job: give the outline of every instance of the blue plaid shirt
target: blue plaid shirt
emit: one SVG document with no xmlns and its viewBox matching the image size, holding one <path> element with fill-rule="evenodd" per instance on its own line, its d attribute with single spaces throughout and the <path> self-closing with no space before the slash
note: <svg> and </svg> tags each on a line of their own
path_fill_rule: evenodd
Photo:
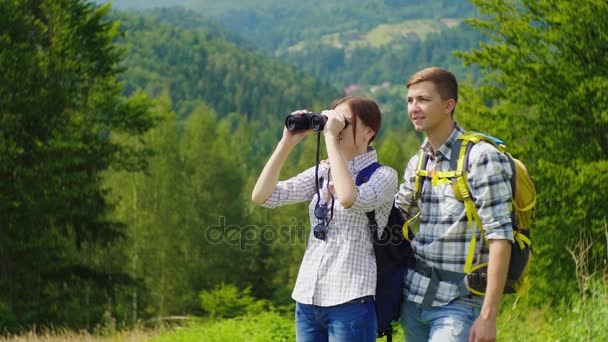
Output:
<svg viewBox="0 0 608 342">
<path fill-rule="evenodd" d="M 396 204 L 408 218 L 420 212 L 420 225 L 412 244 L 416 258 L 422 260 L 432 267 L 457 272 L 464 272 L 464 268 L 470 241 L 473 234 L 477 235 L 477 242 L 482 242 L 480 230 L 469 228 L 463 202 L 456 199 L 451 184 L 434 186 L 428 181 L 423 182 L 421 201 L 414 200 L 415 187 L 414 182 L 419 157 L 417 153 L 409 162 L 405 171 L 404 180 L 395 198 Z M 469 157 L 469 171 L 467 175 L 468 183 L 484 228 L 487 239 L 501 239 L 513 241 L 510 209 L 512 196 L 511 183 L 512 170 L 507 158 L 490 144 L 485 142 L 479 142 L 472 147 Z M 451 147 L 459 136 L 465 132 L 457 123 L 449 138 L 437 151 L 433 151 L 427 138 L 421 146 L 422 151 L 429 156 L 427 170 L 445 171 L 450 170 Z M 430 279 L 415 271 L 409 271 L 405 279 L 404 292 L 407 299 L 421 304 Z M 437 306 L 445 305 L 460 295 L 456 284 L 441 281 L 435 298 L 432 305 Z M 478 248 L 474 265 L 488 261 L 489 252 L 486 243 L 477 243 Z"/>
</svg>

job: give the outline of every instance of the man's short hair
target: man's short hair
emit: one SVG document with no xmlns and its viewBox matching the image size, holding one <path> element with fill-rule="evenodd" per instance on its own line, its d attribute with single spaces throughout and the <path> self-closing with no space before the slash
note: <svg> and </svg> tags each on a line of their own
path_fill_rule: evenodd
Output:
<svg viewBox="0 0 608 342">
<path fill-rule="evenodd" d="M 418 72 L 411 76 L 407 83 L 407 88 L 414 84 L 420 83 L 426 81 L 432 82 L 435 86 L 443 101 L 444 100 L 453 99 L 458 103 L 458 84 L 454 74 L 447 70 L 436 67 L 428 67 Z"/>
</svg>

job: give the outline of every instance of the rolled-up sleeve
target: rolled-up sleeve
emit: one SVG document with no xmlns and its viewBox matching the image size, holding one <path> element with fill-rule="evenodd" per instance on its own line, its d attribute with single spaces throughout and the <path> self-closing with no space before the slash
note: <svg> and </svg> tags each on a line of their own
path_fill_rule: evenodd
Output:
<svg viewBox="0 0 608 342">
<path fill-rule="evenodd" d="M 268 208 L 274 208 L 289 204 L 311 200 L 314 196 L 316 192 L 315 181 L 315 167 L 311 167 L 303 172 L 285 181 L 279 181 L 270 197 L 261 206 Z M 327 173 L 327 165 L 321 164 L 319 167 L 319 175 Z"/>
<path fill-rule="evenodd" d="M 489 144 L 483 142 L 475 145 L 471 150 L 469 157 L 470 161 L 468 179 L 472 194 L 474 198 L 485 232 L 487 239 L 503 239 L 513 241 L 513 237 L 511 217 L 511 209 L 512 193 L 511 182 L 512 170 L 508 158 Z"/>
<path fill-rule="evenodd" d="M 400 209 L 406 219 L 409 219 L 415 216 L 419 212 L 418 202 L 415 197 L 415 188 L 413 179 L 415 175 L 418 162 L 418 153 L 415 156 L 411 158 L 404 173 L 404 182 L 399 186 L 399 190 L 395 197 L 395 206 Z"/>
<path fill-rule="evenodd" d="M 375 210 L 388 201 L 392 201 L 397 191 L 398 183 L 398 175 L 396 171 L 389 167 L 383 166 L 376 170 L 370 178 L 369 181 L 357 187 L 357 195 L 355 200 L 351 207 L 345 210 L 350 211 L 369 212 Z"/>
</svg>

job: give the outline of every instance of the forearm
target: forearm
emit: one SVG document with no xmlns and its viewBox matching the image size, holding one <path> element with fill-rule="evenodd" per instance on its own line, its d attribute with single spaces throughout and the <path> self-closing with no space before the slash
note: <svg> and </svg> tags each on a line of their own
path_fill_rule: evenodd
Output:
<svg viewBox="0 0 608 342">
<path fill-rule="evenodd" d="M 343 207 L 347 208 L 351 207 L 355 200 L 357 195 L 357 189 L 352 177 L 348 171 L 347 163 L 340 150 L 337 139 L 335 137 L 325 136 L 327 152 L 331 167 L 331 175 L 333 182 L 337 199 Z"/>
<path fill-rule="evenodd" d="M 499 306 L 506 282 L 512 246 L 510 241 L 506 240 L 499 240 L 493 239 L 489 241 L 490 249 L 489 254 L 487 283 L 486 292 L 480 316 L 485 319 L 491 319 L 495 320 L 497 318 Z"/>
<path fill-rule="evenodd" d="M 287 157 L 293 148 L 294 145 L 281 140 L 262 171 L 258 179 L 252 192 L 252 201 L 259 205 L 267 201 L 272 194 L 278 182 L 281 169 Z"/>
</svg>

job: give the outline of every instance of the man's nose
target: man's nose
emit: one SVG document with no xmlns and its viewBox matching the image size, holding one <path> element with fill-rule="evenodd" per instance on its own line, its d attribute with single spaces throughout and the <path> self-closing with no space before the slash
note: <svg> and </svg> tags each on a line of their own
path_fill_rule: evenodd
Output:
<svg viewBox="0 0 608 342">
<path fill-rule="evenodd" d="M 419 110 L 419 106 L 417 101 L 414 100 L 408 103 L 408 112 L 414 112 L 418 110 Z"/>
</svg>

